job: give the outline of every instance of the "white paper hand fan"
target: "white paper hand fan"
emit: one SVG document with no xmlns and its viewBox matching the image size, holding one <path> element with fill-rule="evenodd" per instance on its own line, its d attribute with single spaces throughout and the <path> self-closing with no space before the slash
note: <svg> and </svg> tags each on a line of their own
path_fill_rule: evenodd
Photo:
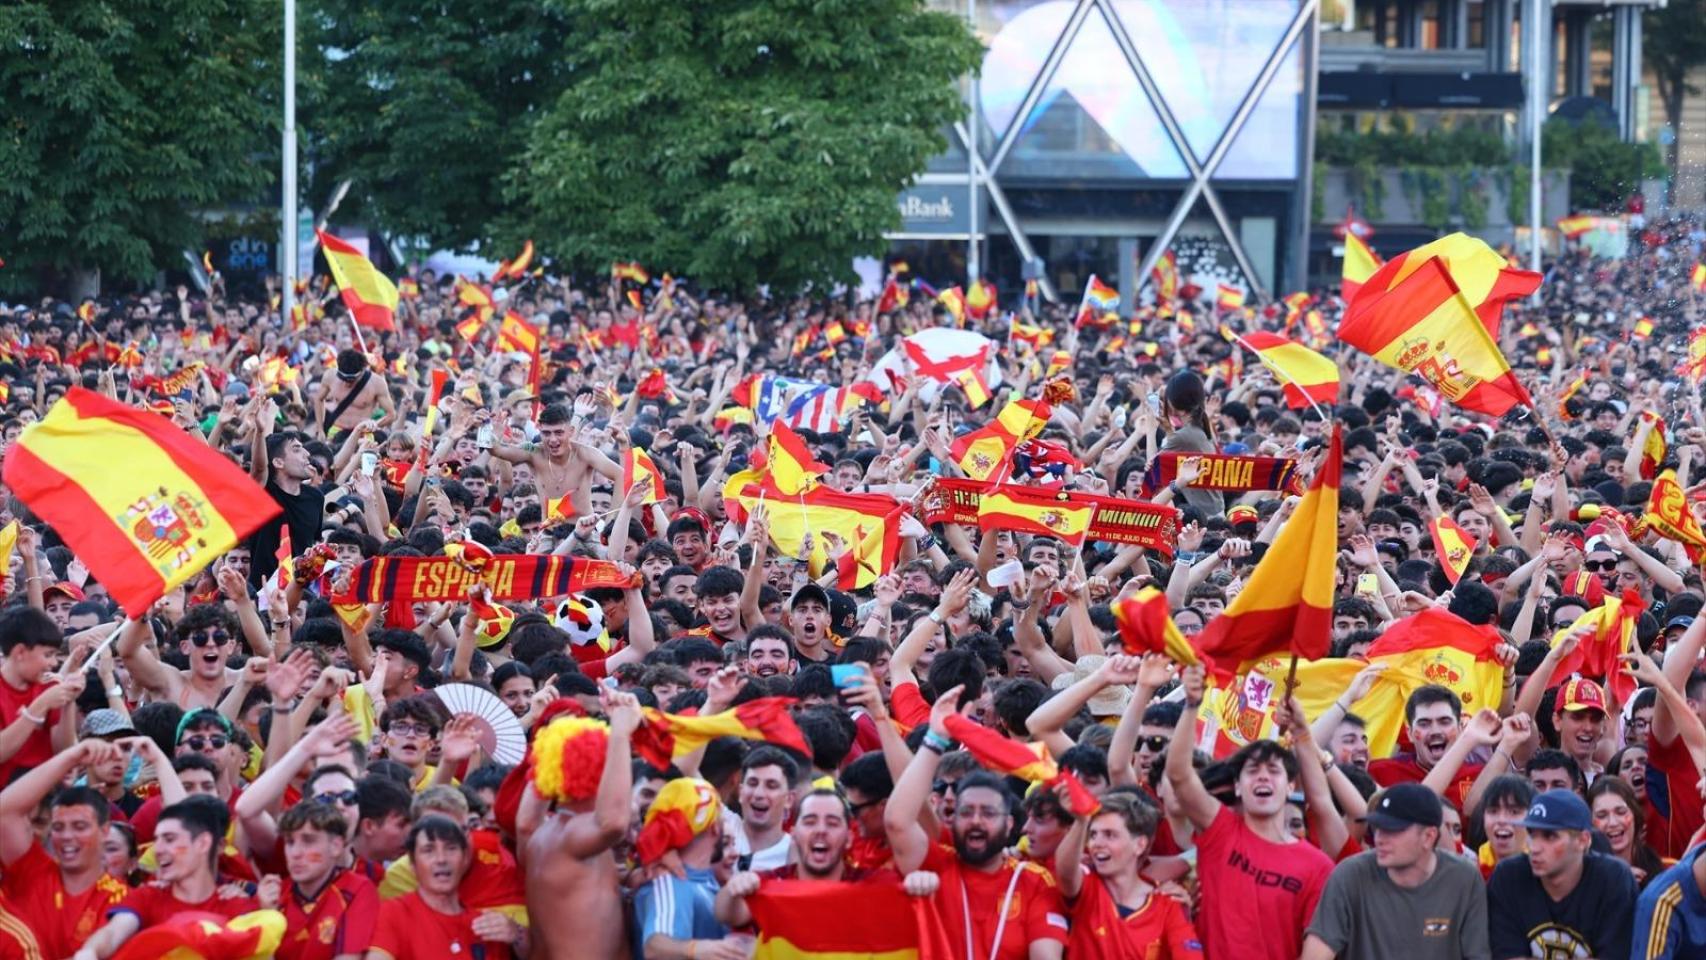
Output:
<svg viewBox="0 0 1706 960">
<path fill-rule="evenodd" d="M 480 749 L 491 760 L 508 765 L 521 763 L 525 753 L 526 736 L 518 718 L 496 694 L 485 688 L 470 683 L 451 683 L 435 687 L 433 692 L 452 716 L 473 716 L 480 724 Z"/>
</svg>

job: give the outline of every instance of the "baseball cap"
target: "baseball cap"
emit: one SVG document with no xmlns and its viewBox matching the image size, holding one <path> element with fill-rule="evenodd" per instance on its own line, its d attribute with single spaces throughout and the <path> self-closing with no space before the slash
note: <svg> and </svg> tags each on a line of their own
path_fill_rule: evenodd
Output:
<svg viewBox="0 0 1706 960">
<path fill-rule="evenodd" d="M 85 718 L 80 729 L 80 737 L 105 737 L 117 735 L 134 735 L 138 732 L 128 717 L 116 710 L 108 708 L 101 708 L 90 712 Z"/>
<path fill-rule="evenodd" d="M 1667 621 L 1664 629 L 1667 631 L 1678 628 L 1686 628 L 1691 626 L 1695 619 L 1693 616 L 1678 616 Z"/>
<path fill-rule="evenodd" d="M 1247 505 L 1236 505 L 1227 511 L 1227 521 L 1233 525 L 1249 522 L 1255 522 L 1259 520 L 1258 511 L 1254 507 Z"/>
<path fill-rule="evenodd" d="M 857 602 L 848 594 L 839 590 L 825 590 L 829 601 L 828 606 L 831 618 L 831 624 L 832 628 L 850 629 L 856 623 L 858 606 Z"/>
<path fill-rule="evenodd" d="M 1607 709 L 1603 689 L 1593 680 L 1580 677 L 1573 677 L 1564 684 L 1557 697 L 1557 710 L 1562 711 L 1574 711 L 1595 709 L 1604 713 Z"/>
<path fill-rule="evenodd" d="M 1375 829 L 1396 832 L 1413 825 L 1439 828 L 1443 821 L 1443 809 L 1439 797 L 1430 789 L 1418 783 L 1400 783 L 1388 788 L 1382 793 L 1380 801 L 1367 813 L 1367 824 Z"/>
<path fill-rule="evenodd" d="M 1573 791 L 1556 789 L 1547 791 L 1535 797 L 1521 824 L 1526 829 L 1587 831 L 1591 828 L 1591 815 L 1588 807 Z"/>
<path fill-rule="evenodd" d="M 75 602 L 81 602 L 86 599 L 84 591 L 72 583 L 66 581 L 62 581 L 47 586 L 43 591 L 44 602 L 47 595 L 54 593 L 61 593 Z"/>
<path fill-rule="evenodd" d="M 831 610 L 829 595 L 824 588 L 814 583 L 808 582 L 796 591 L 789 602 L 789 610 L 797 608 L 800 604 L 809 600 L 813 600 L 822 606 L 826 612 Z"/>
</svg>

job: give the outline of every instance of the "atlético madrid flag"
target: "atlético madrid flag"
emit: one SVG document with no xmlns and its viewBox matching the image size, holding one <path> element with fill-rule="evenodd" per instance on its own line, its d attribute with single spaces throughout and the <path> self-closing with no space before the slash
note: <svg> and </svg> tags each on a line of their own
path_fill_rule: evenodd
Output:
<svg viewBox="0 0 1706 960">
<path fill-rule="evenodd" d="M 27 427 L 5 457 L 3 480 L 30 510 L 50 525 L 131 617 L 141 616 L 165 593 L 189 579 L 263 523 L 275 520 L 281 510 L 268 494 L 237 466 L 160 415 L 120 403 L 94 392 L 75 386 L 37 423 Z"/>
</svg>

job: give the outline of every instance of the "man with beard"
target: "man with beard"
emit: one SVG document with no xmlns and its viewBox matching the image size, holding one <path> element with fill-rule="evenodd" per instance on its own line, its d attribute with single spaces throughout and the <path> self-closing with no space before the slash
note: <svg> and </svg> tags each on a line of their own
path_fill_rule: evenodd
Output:
<svg viewBox="0 0 1706 960">
<path fill-rule="evenodd" d="M 540 444 L 516 447 L 499 444 L 493 448 L 492 455 L 509 462 L 530 465 L 542 500 L 547 502 L 569 495 L 576 516 L 585 516 L 592 512 L 590 492 L 594 472 L 612 482 L 620 482 L 622 467 L 594 447 L 578 440 L 574 435 L 586 423 L 596 406 L 590 395 L 576 397 L 572 417 L 569 409 L 560 403 L 546 405 L 539 418 Z"/>
<path fill-rule="evenodd" d="M 259 908 L 253 896 L 221 896 L 215 866 L 230 815 L 223 804 L 209 796 L 192 796 L 164 808 L 155 832 L 154 849 L 157 864 L 156 883 L 132 890 L 120 903 L 109 909 L 107 924 L 93 934 L 74 955 L 74 960 L 106 960 L 138 932 L 188 912 L 207 912 L 229 920 Z"/>
<path fill-rule="evenodd" d="M 1068 950 L 1073 958 L 1152 956 L 1158 947 L 1174 960 L 1202 957 L 1201 943 L 1185 909 L 1173 898 L 1160 893 L 1144 875 L 1161 815 L 1156 807 L 1130 788 L 1105 793 L 1097 810 L 1088 818 L 1076 818 L 1060 846 L 1055 872 L 1063 895 L 1072 905 L 1072 927 Z M 1082 870 L 1087 859 L 1090 870 Z"/>
<path fill-rule="evenodd" d="M 11 910 L 34 930 L 45 957 L 70 957 L 103 922 L 108 909 L 120 902 L 129 891 L 122 879 L 109 876 L 104 870 L 101 847 L 111 813 L 107 799 L 86 786 L 58 789 L 76 770 L 116 765 L 122 769 L 139 738 L 112 743 L 89 738 L 38 766 L 0 792 L 0 863 L 5 864 L 3 889 Z M 168 764 L 156 763 L 162 796 L 182 800 L 183 790 Z M 50 793 L 45 850 L 32 827 L 31 816 Z"/>
<path fill-rule="evenodd" d="M 1294 836 L 1287 826 L 1287 798 L 1300 780 L 1306 795 L 1327 789 L 1303 713 L 1289 700 L 1279 709 L 1299 751 L 1307 750 L 1311 765 L 1302 769 L 1293 753 L 1273 740 L 1256 740 L 1223 762 L 1235 778 L 1236 812 L 1209 793 L 1192 762 L 1205 670 L 1199 665 L 1185 668 L 1181 677 L 1186 701 L 1167 754 L 1165 772 L 1179 808 L 1196 829 L 1197 865 L 1200 888 L 1214 893 L 1204 899 L 1197 923 L 1208 957 L 1297 958 L 1302 948 L 1304 931 L 1334 864 L 1324 853 Z"/>
<path fill-rule="evenodd" d="M 1408 735 L 1415 752 L 1371 761 L 1367 771 L 1378 784 L 1384 787 L 1402 783 L 1421 783 L 1456 742 L 1462 728 L 1462 703 L 1454 692 L 1443 686 L 1429 684 L 1415 689 L 1405 703 L 1405 716 Z M 1468 793 L 1484 765 L 1464 764 L 1442 796 L 1461 811 L 1465 808 Z"/>
<path fill-rule="evenodd" d="M 1068 933 L 1064 902 L 1047 869 L 1004 855 L 1013 829 L 1014 799 L 1001 779 L 982 770 L 966 775 L 954 785 L 955 807 L 951 822 L 953 849 L 936 845 L 920 822 L 942 755 L 953 747 L 945 726 L 946 717 L 963 711 L 971 701 L 962 701 L 963 687 L 955 686 L 939 696 L 931 710 L 928 732 L 894 789 L 884 814 L 884 825 L 894 856 L 894 865 L 904 876 L 920 869 L 938 874 L 942 882 L 935 901 L 943 916 L 952 954 L 1007 960 L 1061 960 Z"/>
<path fill-rule="evenodd" d="M 744 928 L 753 921 L 745 900 L 760 889 L 764 882 L 772 880 L 807 880 L 857 882 L 868 878 L 870 871 L 848 866 L 846 861 L 852 842 L 851 812 L 848 801 L 831 789 L 817 788 L 804 796 L 791 834 L 798 856 L 796 862 L 765 871 L 747 870 L 735 873 L 716 895 L 715 908 L 717 918 L 732 929 Z"/>
<path fill-rule="evenodd" d="M 798 671 L 798 662 L 794 659 L 791 639 L 786 631 L 774 625 L 765 624 L 756 628 L 748 635 L 745 672 L 752 677 L 764 679 L 779 675 L 790 676 Z"/>
<path fill-rule="evenodd" d="M 626 838 L 635 810 L 631 735 L 640 723 L 640 708 L 633 694 L 601 690 L 601 704 L 609 725 L 579 717 L 559 717 L 540 729 L 533 744 L 533 777 L 523 796 L 517 818 L 517 846 L 525 875 L 530 924 L 537 930 L 535 960 L 598 959 L 629 955 L 617 864 L 611 850 Z M 574 911 L 561 910 L 562 904 L 574 904 Z"/>
<path fill-rule="evenodd" d="M 793 847 L 785 826 L 790 810 L 793 791 L 799 783 L 799 767 L 789 756 L 776 747 L 763 745 L 752 749 L 742 761 L 742 774 L 738 789 L 741 833 L 735 838 L 739 869 L 757 871 L 775 870 L 788 864 Z"/>
</svg>

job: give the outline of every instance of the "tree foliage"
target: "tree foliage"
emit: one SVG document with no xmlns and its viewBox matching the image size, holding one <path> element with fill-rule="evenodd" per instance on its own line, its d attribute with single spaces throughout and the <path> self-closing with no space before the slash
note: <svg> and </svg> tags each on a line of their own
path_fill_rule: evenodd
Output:
<svg viewBox="0 0 1706 960">
<path fill-rule="evenodd" d="M 203 233 L 197 214 L 212 205 L 261 200 L 277 158 L 277 51 L 281 42 L 277 0 L 27 0 L 0 5 L 0 108 L 4 117 L 0 145 L 0 280 L 7 290 L 51 288 L 99 269 L 137 280 L 181 259 L 180 250 L 198 248 Z"/>
<path fill-rule="evenodd" d="M 899 225 L 895 196 L 946 144 L 943 131 L 964 113 L 957 79 L 977 65 L 980 47 L 961 18 L 925 10 L 921 0 L 722 0 L 716 3 L 681 3 L 676 0 L 552 0 L 573 22 L 574 45 L 566 89 L 535 123 L 523 161 L 511 174 L 510 192 L 525 214 L 511 229 L 536 237 L 545 252 L 584 267 L 605 270 L 613 259 L 638 259 L 655 271 L 669 270 L 713 285 L 748 291 L 763 282 L 784 290 L 848 279 L 853 258 L 882 250 L 882 233 Z"/>
<path fill-rule="evenodd" d="M 1706 65 L 1706 0 L 1670 0 L 1663 8 L 1645 11 L 1643 22 L 1643 60 L 1652 72 L 1668 124 L 1679 133 L 1685 96 L 1699 95 L 1701 91 L 1687 81 L 1694 68 Z M 1675 169 L 1678 136 L 1672 139 L 1669 161 Z"/>
<path fill-rule="evenodd" d="M 1609 125 L 1590 117 L 1577 121 L 1550 119 L 1543 128 L 1542 153 L 1546 167 L 1567 169 L 1571 172 L 1570 203 L 1572 209 L 1618 211 L 1633 193 L 1639 192 L 1642 180 L 1662 177 L 1667 171 L 1656 146 L 1650 143 L 1624 143 Z"/>
<path fill-rule="evenodd" d="M 561 93 L 571 49 L 565 15 L 536 0 L 461 0 L 446 6 L 355 0 L 304 0 L 313 9 L 305 24 L 303 131 L 315 171 L 309 197 L 318 207 L 343 179 L 354 185 L 337 219 L 361 218 L 384 232 L 446 248 L 469 248 L 507 213 L 501 177 L 519 161 L 529 129 L 540 108 Z"/>
</svg>

